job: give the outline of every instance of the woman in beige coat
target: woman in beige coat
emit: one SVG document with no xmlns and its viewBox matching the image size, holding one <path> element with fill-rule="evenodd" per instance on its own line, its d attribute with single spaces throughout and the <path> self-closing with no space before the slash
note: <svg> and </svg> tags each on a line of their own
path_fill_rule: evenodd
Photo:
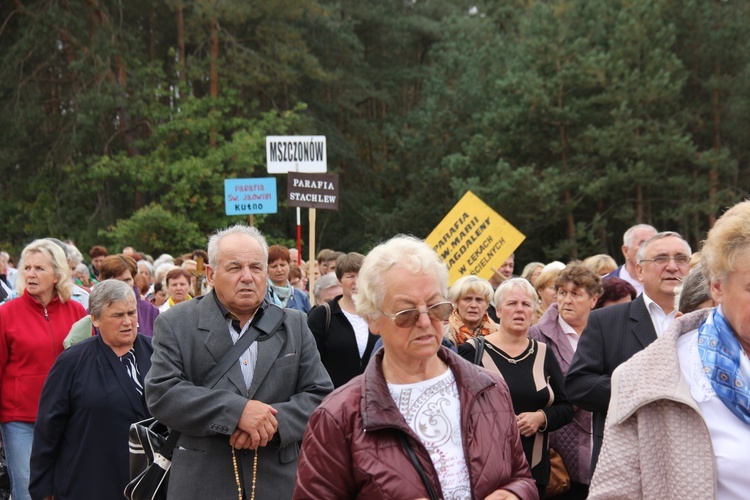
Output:
<svg viewBox="0 0 750 500">
<path fill-rule="evenodd" d="M 747 384 L 750 379 L 750 200 L 737 205 L 725 213 L 710 232 L 702 250 L 701 264 L 717 308 L 699 310 L 680 318 L 655 342 L 615 370 L 611 384 L 612 390 L 602 449 L 590 489 L 590 499 L 623 498 L 746 498 L 750 489 L 750 453 L 750 391 Z"/>
</svg>

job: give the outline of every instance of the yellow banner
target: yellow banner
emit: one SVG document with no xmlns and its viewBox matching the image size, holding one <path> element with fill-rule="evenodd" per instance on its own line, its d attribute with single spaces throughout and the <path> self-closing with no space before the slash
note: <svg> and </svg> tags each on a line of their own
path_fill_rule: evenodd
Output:
<svg viewBox="0 0 750 500">
<path fill-rule="evenodd" d="M 492 278 L 495 269 L 499 269 L 504 262 L 521 244 L 525 236 L 469 190 L 426 239 L 426 243 L 432 246 L 449 268 L 451 283 L 463 276 L 473 274 L 486 279 Z"/>
</svg>

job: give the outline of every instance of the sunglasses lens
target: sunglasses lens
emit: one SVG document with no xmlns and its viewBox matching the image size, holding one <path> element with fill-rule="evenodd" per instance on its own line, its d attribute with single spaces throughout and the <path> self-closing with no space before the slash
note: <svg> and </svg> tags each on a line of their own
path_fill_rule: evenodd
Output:
<svg viewBox="0 0 750 500">
<path fill-rule="evenodd" d="M 419 310 L 415 309 L 410 309 L 399 312 L 395 315 L 394 322 L 398 327 L 404 328 L 413 326 L 417 321 L 420 315 Z"/>
<path fill-rule="evenodd" d="M 453 310 L 452 303 L 443 303 L 437 304 L 429 308 L 428 311 L 429 316 L 434 320 L 439 321 L 443 321 L 448 319 Z"/>
<path fill-rule="evenodd" d="M 409 309 L 397 313 L 393 319 L 394 323 L 399 327 L 406 328 L 414 326 L 418 320 L 422 312 L 417 309 Z M 435 304 L 427 309 L 427 313 L 431 320 L 436 321 L 444 321 L 449 317 L 453 310 L 453 305 L 449 302 L 445 302 L 443 303 Z"/>
</svg>

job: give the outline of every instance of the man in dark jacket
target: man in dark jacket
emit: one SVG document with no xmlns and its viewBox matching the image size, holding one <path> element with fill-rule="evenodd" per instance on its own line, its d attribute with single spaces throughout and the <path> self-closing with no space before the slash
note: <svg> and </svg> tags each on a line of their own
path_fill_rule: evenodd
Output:
<svg viewBox="0 0 750 500">
<path fill-rule="evenodd" d="M 570 400 L 576 405 L 593 413 L 593 438 L 591 474 L 593 474 L 603 439 L 604 426 L 610 399 L 611 375 L 618 366 L 646 347 L 665 331 L 674 319 L 676 314 L 674 290 L 688 273 L 691 251 L 689 245 L 678 233 L 662 231 L 643 243 L 637 254 L 637 274 L 644 287 L 644 292 L 632 302 L 616 305 L 593 311 L 582 334 L 565 379 L 565 389 Z"/>
</svg>

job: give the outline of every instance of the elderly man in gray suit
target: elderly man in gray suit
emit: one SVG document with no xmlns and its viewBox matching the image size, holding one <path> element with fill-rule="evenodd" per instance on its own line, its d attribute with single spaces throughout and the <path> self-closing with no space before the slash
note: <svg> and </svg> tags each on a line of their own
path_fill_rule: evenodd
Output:
<svg viewBox="0 0 750 500">
<path fill-rule="evenodd" d="M 208 295 L 179 304 L 159 316 L 154 328 L 152 367 L 146 380 L 146 399 L 152 415 L 181 434 L 174 451 L 168 487 L 168 498 L 253 498 L 291 498 L 294 486 L 299 446 L 309 416 L 333 387 L 320 358 L 305 315 L 297 311 L 285 309 L 282 316 L 276 306 L 266 302 L 268 245 L 260 232 L 251 227 L 237 225 L 218 232 L 208 240 L 209 264 L 206 269 L 206 279 L 213 289 Z M 203 386 L 208 373 L 242 336 L 259 335 L 212 388 Z M 274 328 L 264 318 L 283 316 L 283 321 Z"/>
<path fill-rule="evenodd" d="M 689 244 L 676 232 L 660 232 L 642 243 L 636 254 L 636 270 L 638 278 L 643 284 L 643 293 L 632 302 L 606 307 L 592 312 L 577 344 L 577 348 L 565 378 L 565 389 L 569 400 L 578 406 L 593 413 L 593 438 L 591 474 L 593 474 L 603 439 L 604 426 L 610 399 L 611 376 L 615 368 L 646 347 L 665 331 L 675 318 L 675 288 L 681 284 L 683 277 L 688 274 L 691 251 Z"/>
</svg>

